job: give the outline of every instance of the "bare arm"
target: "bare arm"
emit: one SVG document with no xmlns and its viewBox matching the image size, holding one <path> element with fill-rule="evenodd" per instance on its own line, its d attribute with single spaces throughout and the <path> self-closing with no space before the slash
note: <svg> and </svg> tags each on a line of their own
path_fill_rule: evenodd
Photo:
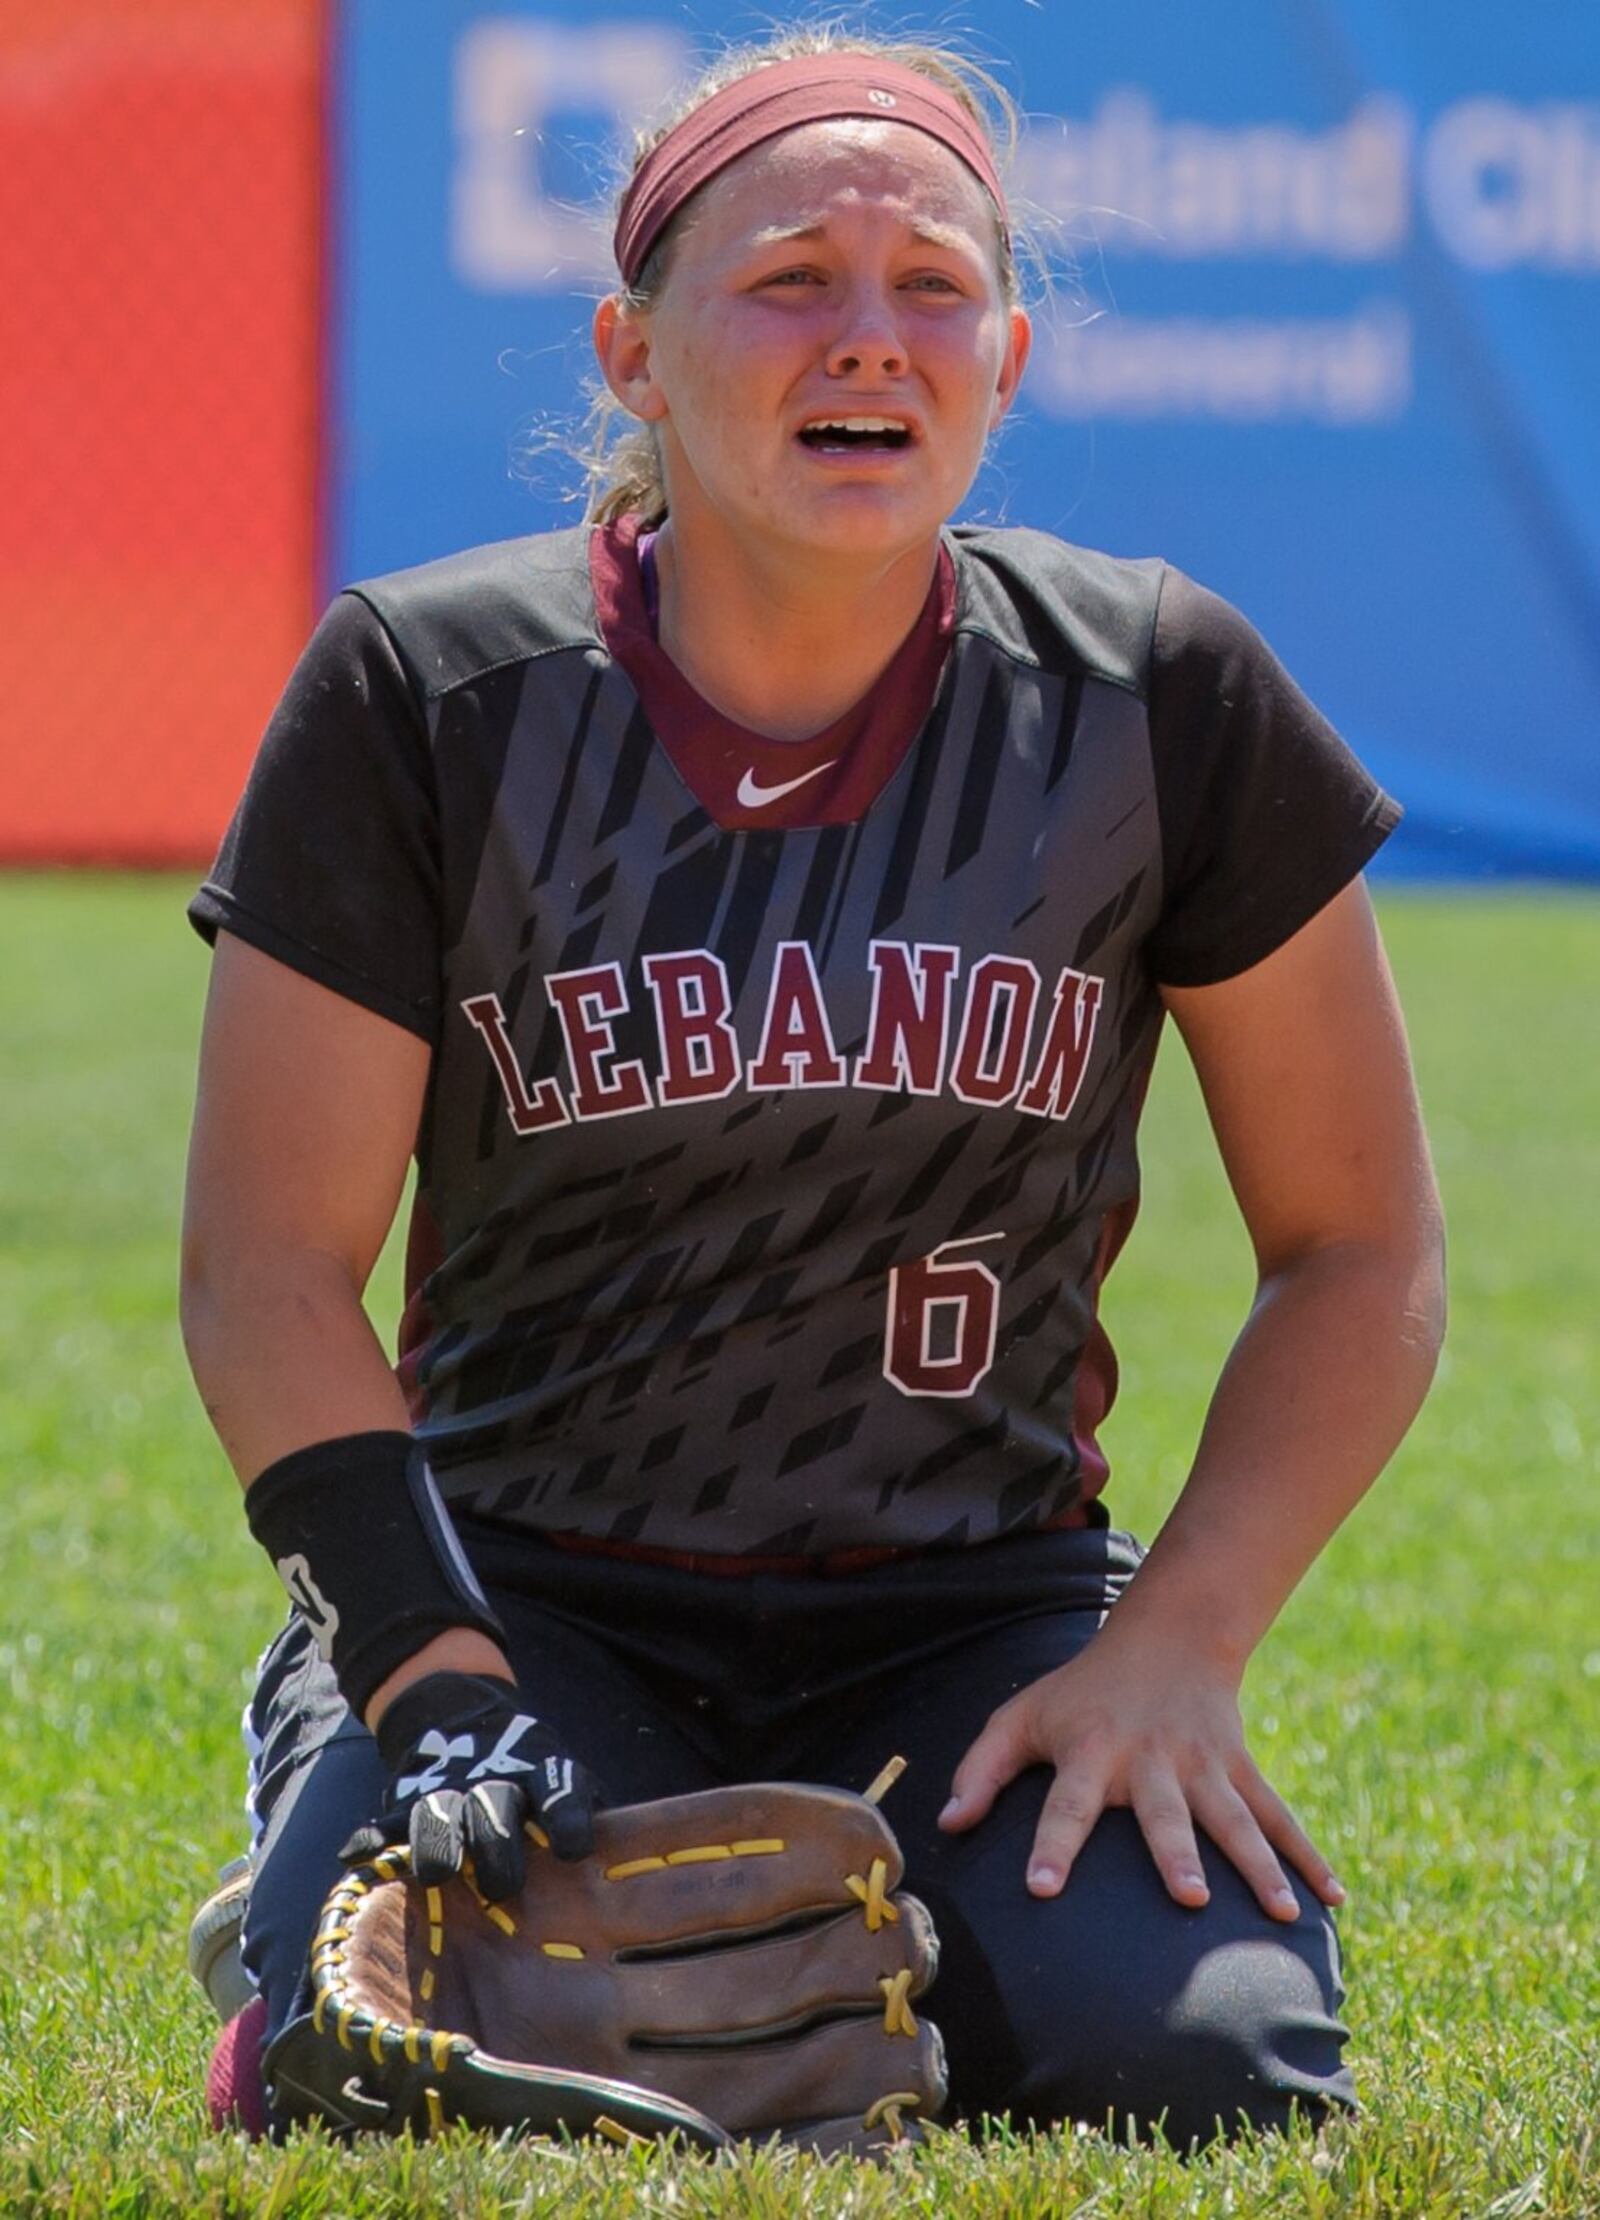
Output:
<svg viewBox="0 0 1600 2220">
<path fill-rule="evenodd" d="M 1167 999 L 1196 1067 L 1231 1184 L 1252 1238 L 1258 1269 L 1257 1299 L 1219 1380 L 1189 1480 L 1141 1571 L 1133 1620 L 1180 1625 L 1220 1663 L 1239 1670 L 1309 1565 L 1376 1477 L 1407 1429 L 1430 1384 L 1445 1322 L 1442 1222 L 1397 1004 L 1365 890 L 1357 883 L 1272 959 L 1221 986 L 1169 991 Z"/>
<path fill-rule="evenodd" d="M 398 1205 L 418 1126 L 431 1052 L 422 1040 L 224 933 L 218 939 L 205 1020 L 184 1214 L 181 1317 L 191 1369 L 213 1423 L 244 1487 L 272 1461 L 315 1443 L 363 1431 L 408 1428 L 405 1400 L 362 1305 L 363 1292 Z M 443 1667 L 511 1675 L 501 1652 L 483 1636 L 465 1630 L 437 1638 L 383 1685 L 368 1708 L 369 1724 L 409 1680 Z"/>
<path fill-rule="evenodd" d="M 946 1825 L 964 1828 L 982 1817 L 1002 1783 L 1031 1762 L 1053 1763 L 1057 1775 L 1034 1843 L 1029 1886 L 1055 1894 L 1104 1806 L 1132 1805 L 1172 1896 L 1195 1905 L 1208 1895 L 1194 1841 L 1197 1821 L 1235 1862 L 1275 1917 L 1297 1916 L 1280 1851 L 1328 1902 L 1343 1894 L 1328 1865 L 1247 1755 L 1236 1696 L 1249 1655 L 1306 1569 L 1382 1468 L 1427 1392 L 1443 1328 L 1441 1219 L 1396 1002 L 1365 891 L 1357 882 L 1264 963 L 1218 986 L 1168 991 L 1167 1001 L 1195 1063 L 1230 1181 L 1256 1248 L 1258 1296 L 1219 1381 L 1190 1476 L 1142 1568 L 1090 1648 L 998 1710 L 961 1763 Z"/>
</svg>

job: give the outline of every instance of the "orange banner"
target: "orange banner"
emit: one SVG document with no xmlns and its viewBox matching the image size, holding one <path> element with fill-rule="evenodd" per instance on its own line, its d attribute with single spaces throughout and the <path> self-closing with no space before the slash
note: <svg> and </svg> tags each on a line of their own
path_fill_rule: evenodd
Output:
<svg viewBox="0 0 1600 2220">
<path fill-rule="evenodd" d="M 235 802 L 262 726 L 313 617 L 322 205 L 320 0 L 29 0 L 0 14 L 0 616 L 9 669 L 0 691 L 0 861 L 185 863 L 208 858 Z"/>
</svg>

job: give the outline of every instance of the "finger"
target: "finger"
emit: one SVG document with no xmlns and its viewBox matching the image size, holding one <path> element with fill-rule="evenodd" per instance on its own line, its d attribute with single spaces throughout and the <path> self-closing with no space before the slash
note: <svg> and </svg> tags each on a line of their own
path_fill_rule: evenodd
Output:
<svg viewBox="0 0 1600 2220">
<path fill-rule="evenodd" d="M 1136 1769 L 1130 1782 L 1130 1798 L 1140 1829 L 1170 1897 L 1188 1908 L 1197 1908 L 1209 1901 L 1210 1893 L 1197 1843 L 1190 1804 L 1169 1765 L 1147 1765 Z"/>
<path fill-rule="evenodd" d="M 412 1807 L 409 1831 L 413 1873 L 417 1879 L 426 1883 L 438 1883 L 458 1873 L 462 1862 L 461 1793 L 441 1789 L 419 1799 Z"/>
<path fill-rule="evenodd" d="M 373 1821 L 358 1827 L 348 1838 L 337 1853 L 341 1863 L 353 1865 L 366 1863 L 379 1855 L 406 1832 L 403 1826 L 398 1829 Z"/>
<path fill-rule="evenodd" d="M 1195 1815 L 1218 1847 L 1244 1877 L 1269 1917 L 1290 1923 L 1299 1917 L 1300 1906 L 1283 1868 L 1246 1802 L 1233 1785 L 1226 1781 L 1198 1784 L 1192 1798 Z"/>
<path fill-rule="evenodd" d="M 1324 1904 L 1337 1905 L 1345 1901 L 1346 1891 L 1323 1854 L 1307 1834 L 1290 1807 L 1259 1773 L 1255 1774 L 1238 1788 L 1269 1842 L 1304 1877 Z"/>
<path fill-rule="evenodd" d="M 965 1752 L 953 1776 L 951 1795 L 939 1816 L 938 1825 L 946 1831 L 961 1831 L 977 1823 L 987 1814 L 1000 1790 L 1030 1761 L 1032 1755 L 1013 1718 L 1003 1711 L 994 1714 Z"/>
<path fill-rule="evenodd" d="M 573 1861 L 591 1853 L 594 1839 L 594 1787 L 585 1769 L 569 1757 L 552 1754 L 531 1778 L 529 1788 L 536 1816 L 547 1835 L 556 1857 Z"/>
<path fill-rule="evenodd" d="M 1107 1780 L 1103 1774 L 1080 1765 L 1059 1768 L 1045 1802 L 1035 1834 L 1027 1871 L 1027 1886 L 1032 1894 L 1043 1897 L 1058 1895 L 1083 1845 L 1105 1808 Z"/>
<path fill-rule="evenodd" d="M 525 1876 L 526 1860 L 523 1821 L 526 1798 L 521 1788 L 510 1781 L 478 1784 L 463 1800 L 461 1821 L 465 1852 L 471 1858 L 474 1877 L 482 1896 L 495 1903 L 520 1893 Z"/>
</svg>

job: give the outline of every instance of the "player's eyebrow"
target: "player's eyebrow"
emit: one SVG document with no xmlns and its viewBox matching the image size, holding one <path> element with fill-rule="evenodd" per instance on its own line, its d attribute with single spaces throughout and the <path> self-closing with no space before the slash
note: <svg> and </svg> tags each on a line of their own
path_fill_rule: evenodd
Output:
<svg viewBox="0 0 1600 2220">
<path fill-rule="evenodd" d="M 776 225 L 766 227 L 750 235 L 748 244 L 753 250 L 781 244 L 819 242 L 828 236 L 827 225 L 812 224 L 800 226 Z M 973 243 L 967 234 L 955 228 L 936 224 L 923 223 L 908 227 L 910 237 L 916 244 L 954 251 L 970 251 Z"/>
</svg>

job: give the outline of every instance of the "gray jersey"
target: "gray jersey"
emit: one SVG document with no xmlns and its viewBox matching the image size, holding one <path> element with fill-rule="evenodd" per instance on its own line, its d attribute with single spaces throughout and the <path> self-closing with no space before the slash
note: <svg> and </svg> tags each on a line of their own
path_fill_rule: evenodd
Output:
<svg viewBox="0 0 1600 2220">
<path fill-rule="evenodd" d="M 581 531 L 480 551 L 361 588 L 327 632 L 326 667 L 379 736 L 323 741 L 300 794 L 336 759 L 385 822 L 386 882 L 329 829 L 319 872 L 288 854 L 285 808 L 248 796 L 196 919 L 225 926 L 430 1037 L 435 1049 L 420 1156 L 403 1369 L 439 1483 L 456 1504 L 498 1522 L 682 1551 L 755 1556 L 978 1541 L 1014 1528 L 1080 1519 L 1106 1476 L 1093 1433 L 1115 1387 L 1097 1292 L 1138 1198 L 1135 1128 L 1161 1021 L 1159 979 L 1226 975 L 1277 945 L 1359 869 L 1396 814 L 1300 697 L 1236 710 L 1219 675 L 1234 638 L 1197 674 L 1193 639 L 1157 641 L 1164 566 L 1113 561 L 1030 532 L 958 532 L 954 628 L 930 715 L 869 806 L 850 824 L 728 830 L 686 785 L 599 626 Z M 264 750 L 255 789 L 312 760 L 303 716 Z M 364 897 L 401 922 L 402 948 L 338 923 Z M 1208 791 L 1229 773 L 1255 793 L 1220 804 Z M 1260 645 L 1260 691 L 1288 683 Z"/>
</svg>

